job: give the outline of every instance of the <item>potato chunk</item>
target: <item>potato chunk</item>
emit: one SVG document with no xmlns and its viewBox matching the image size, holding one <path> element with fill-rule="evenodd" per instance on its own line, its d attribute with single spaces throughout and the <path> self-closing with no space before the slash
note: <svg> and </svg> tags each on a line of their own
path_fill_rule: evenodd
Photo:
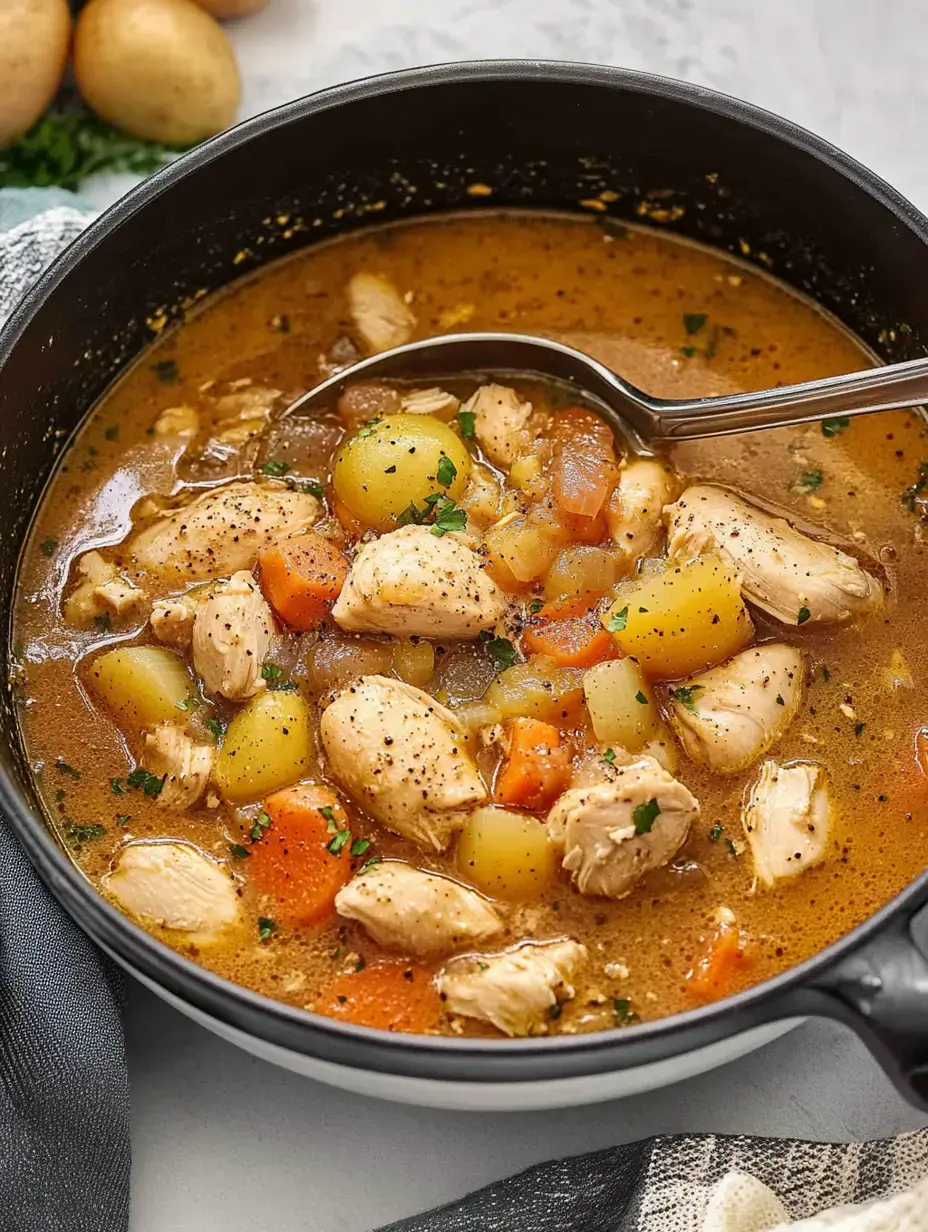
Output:
<svg viewBox="0 0 928 1232">
<path fill-rule="evenodd" d="M 550 840 L 546 825 L 530 815 L 506 808 L 480 806 L 470 814 L 461 832 L 457 852 L 458 867 L 463 877 L 489 895 L 512 901 L 523 901 L 535 898 L 554 879 L 558 861 L 558 850 Z"/>
<path fill-rule="evenodd" d="M 294 783 L 307 776 L 312 765 L 312 742 L 309 709 L 299 693 L 288 691 L 267 691 L 257 696 L 234 717 L 228 728 L 212 779 L 226 799 L 235 804 L 250 802 Z"/>
<path fill-rule="evenodd" d="M 195 693 L 194 683 L 186 667 L 177 655 L 166 647 L 146 646 L 122 646 L 95 659 L 90 668 L 90 686 L 112 713 L 121 728 L 130 732 L 179 720 L 181 706 Z"/>
<path fill-rule="evenodd" d="M 585 699 L 597 740 L 607 744 L 616 744 L 632 752 L 639 752 L 648 741 L 659 738 L 663 730 L 661 715 L 652 691 L 639 664 L 633 659 L 628 658 L 599 663 L 586 671 L 583 682 Z"/>
<path fill-rule="evenodd" d="M 740 580 L 736 572 L 716 555 L 704 555 L 682 566 L 675 566 L 625 592 L 603 616 L 603 625 L 613 634 L 622 654 L 636 658 L 650 679 L 675 679 L 712 666 L 741 650 L 753 637 L 753 625 L 741 596 Z"/>
</svg>

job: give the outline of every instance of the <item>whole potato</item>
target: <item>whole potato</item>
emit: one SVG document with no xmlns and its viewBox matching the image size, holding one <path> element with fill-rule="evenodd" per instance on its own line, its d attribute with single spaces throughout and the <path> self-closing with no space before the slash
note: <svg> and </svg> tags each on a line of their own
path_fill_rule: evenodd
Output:
<svg viewBox="0 0 928 1232">
<path fill-rule="evenodd" d="M 240 98 L 239 74 L 231 45 L 218 23 L 191 0 L 90 0 L 78 18 L 74 43 L 74 69 L 79 90 L 90 107 L 105 120 L 135 136 L 173 146 L 188 146 L 215 134 L 233 122 Z"/>
<path fill-rule="evenodd" d="M 257 11 L 265 7 L 267 0 L 197 0 L 198 4 L 218 20 L 234 19 Z"/>
<path fill-rule="evenodd" d="M 47 108 L 56 93 L 65 69 L 71 34 L 71 17 L 67 0 L 1 0 L 0 5 L 0 149 L 4 148 L 28 130 Z"/>
</svg>

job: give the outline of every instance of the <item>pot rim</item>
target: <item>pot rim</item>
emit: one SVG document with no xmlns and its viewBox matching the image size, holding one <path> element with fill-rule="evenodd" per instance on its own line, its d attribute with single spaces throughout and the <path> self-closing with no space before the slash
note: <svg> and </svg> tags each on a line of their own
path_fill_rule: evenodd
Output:
<svg viewBox="0 0 928 1232">
<path fill-rule="evenodd" d="M 402 1035 L 347 1024 L 275 1001 L 219 976 L 169 948 L 108 903 L 58 845 L 40 814 L 29 806 L 6 770 L 0 767 L 0 804 L 23 847 L 56 897 L 98 943 L 182 1001 L 274 1045 L 285 1036 L 284 1048 L 353 1068 L 453 1081 L 516 1082 L 628 1068 L 689 1050 L 698 1035 L 703 1042 L 797 1012 L 791 996 L 896 920 L 909 918 L 928 898 L 928 871 L 921 874 L 887 904 L 818 954 L 759 984 L 716 1003 L 648 1023 L 593 1033 L 511 1040 Z M 728 95 L 668 77 L 600 65 L 558 61 L 501 59 L 444 64 L 391 72 L 329 87 L 249 119 L 190 151 L 140 183 L 90 224 L 27 292 L 0 331 L 0 369 L 44 302 L 85 258 L 140 209 L 231 150 L 302 117 L 382 95 L 432 86 L 499 81 L 600 86 L 657 96 L 715 113 L 770 135 L 826 164 L 883 206 L 928 246 L 928 218 L 884 180 L 830 143 L 789 120 Z"/>
</svg>

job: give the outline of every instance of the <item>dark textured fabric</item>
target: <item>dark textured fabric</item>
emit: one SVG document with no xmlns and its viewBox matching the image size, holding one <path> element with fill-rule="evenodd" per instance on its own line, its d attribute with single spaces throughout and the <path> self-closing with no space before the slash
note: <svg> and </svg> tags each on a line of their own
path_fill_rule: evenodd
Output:
<svg viewBox="0 0 928 1232">
<path fill-rule="evenodd" d="M 130 1145 L 128 1090 L 122 1028 L 117 1001 L 119 982 L 114 968 L 64 914 L 45 889 L 4 821 L 0 821 L 0 1231 L 5 1232 L 123 1232 L 128 1226 Z"/>
</svg>

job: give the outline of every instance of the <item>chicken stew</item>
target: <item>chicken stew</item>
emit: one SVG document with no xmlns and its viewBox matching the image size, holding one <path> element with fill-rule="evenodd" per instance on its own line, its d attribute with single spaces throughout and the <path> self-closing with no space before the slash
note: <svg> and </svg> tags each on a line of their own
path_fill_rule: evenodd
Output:
<svg viewBox="0 0 928 1232">
<path fill-rule="evenodd" d="M 583 348 L 656 396 L 695 396 L 811 379 L 867 363 L 862 347 L 835 322 L 756 269 L 657 232 L 559 216 L 488 213 L 387 226 L 317 246 L 236 284 L 161 337 L 99 403 L 57 465 L 20 568 L 13 670 L 25 747 L 51 822 L 73 859 L 104 895 L 167 944 L 220 974 L 279 1000 L 345 1021 L 397 1031 L 522 1036 L 622 1027 L 714 1000 L 807 958 L 872 913 L 925 867 L 928 833 L 920 598 L 925 585 L 920 500 L 926 480 L 924 422 L 914 410 L 677 446 L 661 458 L 639 457 L 573 394 L 531 382 L 357 383 L 313 420 L 281 414 L 296 395 L 356 359 L 418 337 L 470 328 L 542 333 Z"/>
</svg>

